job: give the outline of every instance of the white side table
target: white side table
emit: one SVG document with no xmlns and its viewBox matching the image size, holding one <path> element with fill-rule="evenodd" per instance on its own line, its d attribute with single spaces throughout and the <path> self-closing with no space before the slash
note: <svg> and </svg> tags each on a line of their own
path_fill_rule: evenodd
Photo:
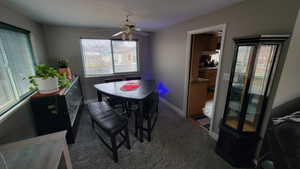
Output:
<svg viewBox="0 0 300 169">
<path fill-rule="evenodd" d="M 8 169 L 56 169 L 60 168 L 67 169 L 72 169 L 72 166 L 69 153 L 68 147 L 65 139 L 66 131 L 61 131 L 63 132 L 59 132 L 51 134 L 33 138 L 21 141 L 0 146 L 0 151 L 3 155 L 6 164 Z"/>
</svg>

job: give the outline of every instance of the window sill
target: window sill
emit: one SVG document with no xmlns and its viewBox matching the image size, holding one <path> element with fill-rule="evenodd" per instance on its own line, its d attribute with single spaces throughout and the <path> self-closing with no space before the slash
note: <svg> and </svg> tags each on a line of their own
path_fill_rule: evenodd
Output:
<svg viewBox="0 0 300 169">
<path fill-rule="evenodd" d="M 123 76 L 138 75 L 141 73 L 139 72 L 127 72 L 125 73 L 119 73 L 111 74 L 97 75 L 86 75 L 83 77 L 88 78 L 103 78 L 112 77 Z"/>
<path fill-rule="evenodd" d="M 23 98 L 19 100 L 14 104 L 7 108 L 1 116 L 0 114 L 0 125 L 3 122 L 12 115 L 13 115 L 15 111 L 29 101 L 30 97 L 34 95 L 37 92 L 35 91 L 28 94 L 28 95 Z"/>
</svg>

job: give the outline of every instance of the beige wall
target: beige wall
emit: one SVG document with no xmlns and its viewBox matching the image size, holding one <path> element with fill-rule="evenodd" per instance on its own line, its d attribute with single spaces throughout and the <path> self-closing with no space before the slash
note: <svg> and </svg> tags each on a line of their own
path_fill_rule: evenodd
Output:
<svg viewBox="0 0 300 169">
<path fill-rule="evenodd" d="M 103 78 L 97 77 L 84 78 L 83 73 L 83 68 L 81 51 L 80 42 L 80 38 L 96 38 L 109 39 L 115 33 L 120 29 L 87 28 L 58 26 L 44 25 L 44 30 L 45 34 L 48 53 L 51 64 L 55 65 L 57 58 L 62 57 L 68 57 L 70 61 L 70 66 L 73 72 L 81 77 L 81 82 L 85 98 L 85 100 L 89 100 L 96 99 L 96 91 L 93 86 L 94 84 L 103 82 Z M 149 44 L 150 46 L 150 36 L 139 36 L 135 38 L 139 41 L 140 66 L 142 77 L 146 79 L 152 79 L 152 65 Z M 109 76 L 104 78 L 110 78 Z"/>
<path fill-rule="evenodd" d="M 171 26 L 155 33 L 153 39 L 153 60 L 155 79 L 164 83 L 170 92 L 166 95 L 166 99 L 183 110 L 184 88 L 186 52 L 186 47 L 187 31 L 188 31 L 226 23 L 227 27 L 224 48 L 224 53 L 222 62 L 220 79 L 218 100 L 216 109 L 215 120 L 213 131 L 218 133 L 218 128 L 219 122 L 223 115 L 227 92 L 228 82 L 223 80 L 223 73 L 230 73 L 234 50 L 233 38 L 242 36 L 260 34 L 289 34 L 292 32 L 298 9 L 300 4 L 300 0 L 290 0 L 286 1 L 278 0 L 248 0 L 228 8 L 222 9 L 213 13 L 195 18 L 189 21 Z M 284 61 L 284 54 L 281 58 L 280 62 L 281 68 Z M 277 74 L 277 82 L 280 75 L 280 68 Z M 276 84 L 273 89 L 276 90 Z"/>
<path fill-rule="evenodd" d="M 12 113 L 11 116 L 4 121 L 0 123 L 0 144 L 3 143 L 14 141 L 30 137 L 35 136 L 35 132 L 32 113 L 29 103 L 25 104 Z M 0 21 L 9 24 L 31 31 L 31 39 L 33 47 L 33 51 L 36 59 L 39 63 L 46 63 L 47 61 L 46 53 L 44 45 L 43 31 L 42 26 L 34 22 L 28 18 L 19 14 L 18 13 L 0 5 Z"/>
<path fill-rule="evenodd" d="M 299 10 L 297 19 L 291 39 L 288 52 L 284 66 L 282 74 L 280 80 L 273 107 L 275 107 L 290 100 L 300 96 L 300 74 L 299 76 L 300 70 L 300 10 Z"/>
</svg>

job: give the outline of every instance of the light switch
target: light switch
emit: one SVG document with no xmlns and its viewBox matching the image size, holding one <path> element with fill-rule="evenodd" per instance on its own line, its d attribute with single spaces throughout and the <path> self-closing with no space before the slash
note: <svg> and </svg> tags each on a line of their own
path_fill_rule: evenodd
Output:
<svg viewBox="0 0 300 169">
<path fill-rule="evenodd" d="M 230 73 L 224 73 L 223 76 L 223 80 L 225 81 L 229 81 L 230 79 Z"/>
</svg>

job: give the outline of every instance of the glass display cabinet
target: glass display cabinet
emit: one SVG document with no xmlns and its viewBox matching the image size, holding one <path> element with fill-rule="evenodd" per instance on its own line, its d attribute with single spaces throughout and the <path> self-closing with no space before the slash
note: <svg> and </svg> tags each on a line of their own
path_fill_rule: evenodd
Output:
<svg viewBox="0 0 300 169">
<path fill-rule="evenodd" d="M 234 39 L 235 43 L 235 56 L 233 61 L 225 109 L 224 116 L 220 126 L 220 131 L 219 138 L 216 149 L 217 153 L 235 167 L 251 167 L 253 164 L 253 160 L 259 139 L 259 133 L 264 114 L 265 109 L 268 102 L 268 97 L 272 86 L 273 78 L 276 69 L 278 58 L 280 55 L 281 49 L 284 42 L 288 37 L 287 35 L 260 35 L 257 36 Z"/>
<path fill-rule="evenodd" d="M 33 112 L 36 130 L 38 135 L 43 135 L 65 130 L 67 130 L 66 138 L 69 145 L 75 143 L 75 140 L 82 110 L 83 106 L 83 97 L 81 89 L 80 81 L 79 76 L 75 76 L 72 81 L 70 87 L 65 89 L 60 89 L 60 91 L 49 94 L 43 94 L 37 93 L 31 97 L 30 101 L 32 110 Z"/>
</svg>

